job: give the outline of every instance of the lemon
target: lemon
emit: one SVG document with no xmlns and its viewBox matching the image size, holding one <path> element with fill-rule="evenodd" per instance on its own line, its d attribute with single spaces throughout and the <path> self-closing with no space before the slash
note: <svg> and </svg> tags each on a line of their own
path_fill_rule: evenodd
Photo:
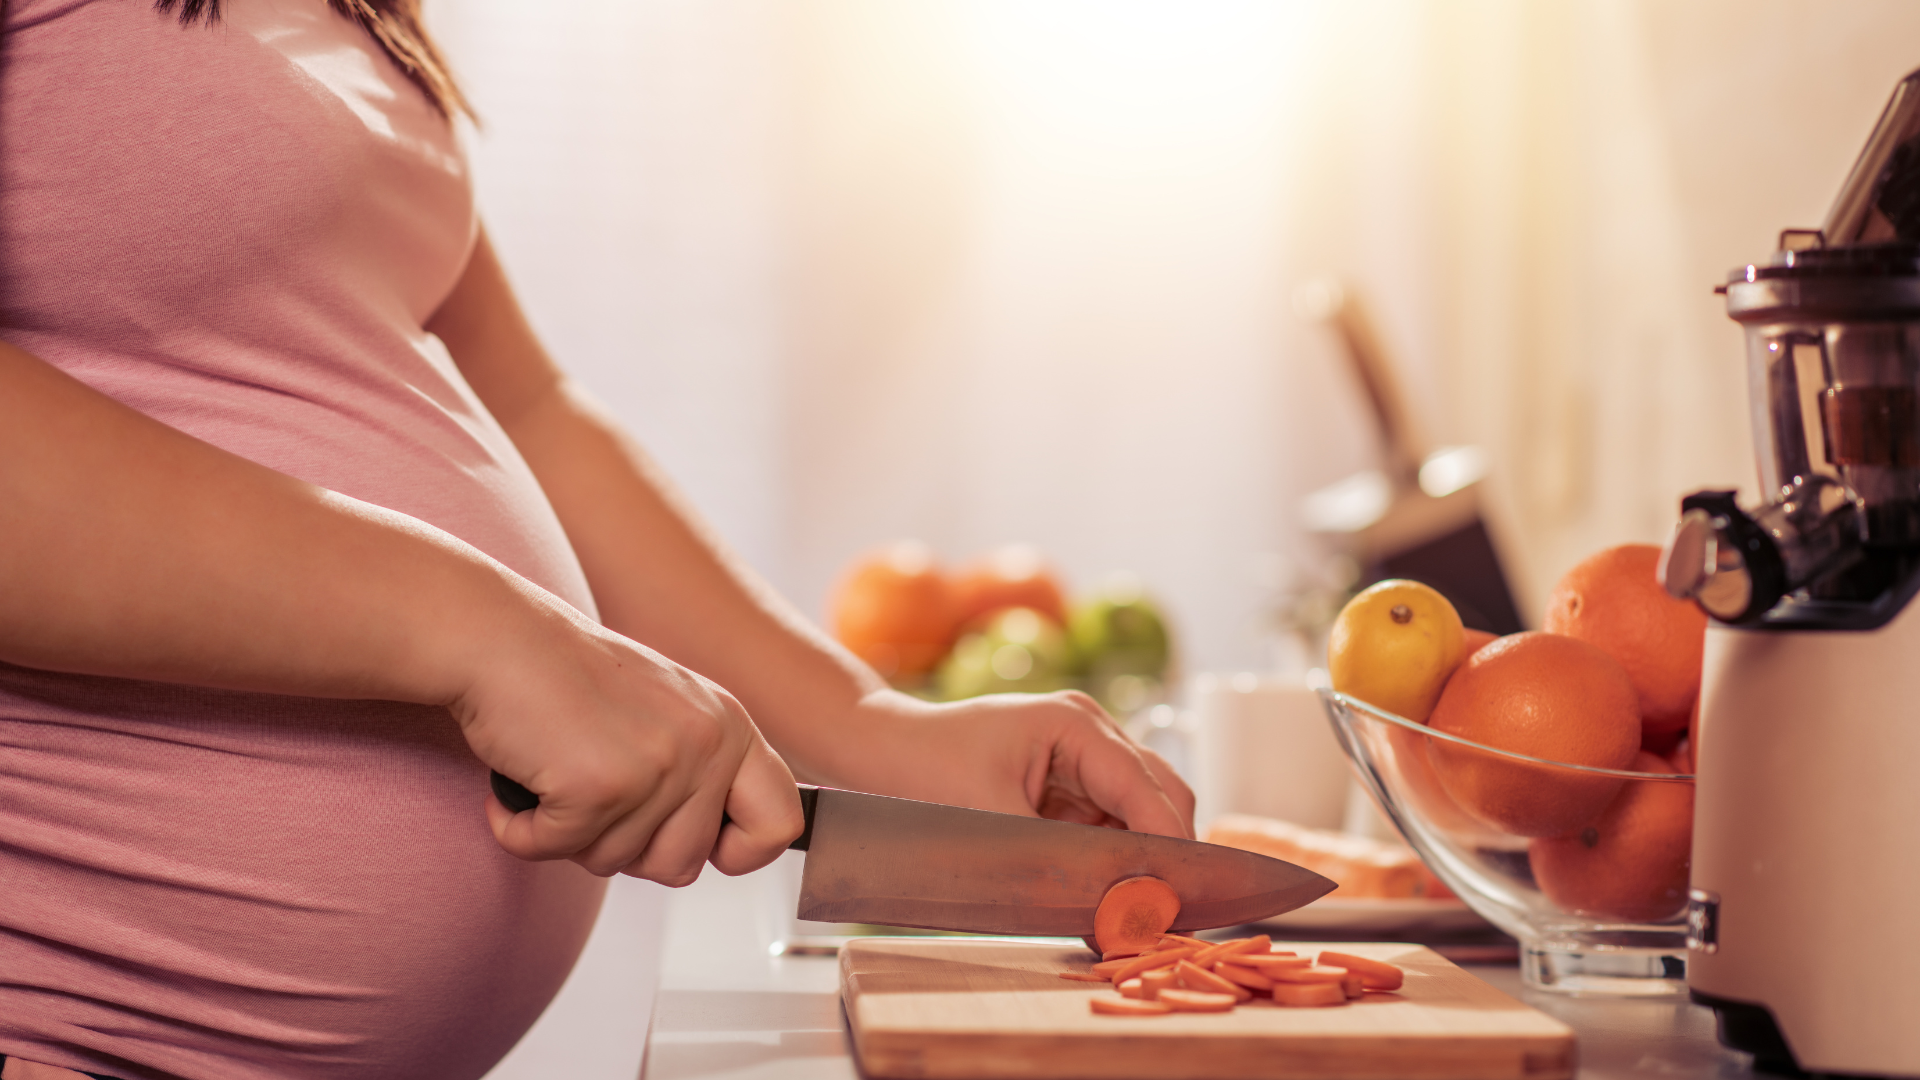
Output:
<svg viewBox="0 0 1920 1080">
<path fill-rule="evenodd" d="M 1429 586 L 1411 580 L 1391 579 L 1374 584 L 1351 599 L 1336 617 L 1329 639 L 1329 673 L 1335 690 L 1416 722 L 1426 722 L 1450 675 L 1466 656 L 1464 628 L 1456 610 L 1446 598 Z"/>
</svg>

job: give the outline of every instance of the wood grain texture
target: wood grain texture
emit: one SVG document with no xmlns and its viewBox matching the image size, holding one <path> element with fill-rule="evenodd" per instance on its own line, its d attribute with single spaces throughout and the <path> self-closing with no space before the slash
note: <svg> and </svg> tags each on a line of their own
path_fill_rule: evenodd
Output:
<svg viewBox="0 0 1920 1080">
<path fill-rule="evenodd" d="M 1395 963 L 1407 972 L 1401 992 L 1372 995 L 1343 1007 L 1300 1009 L 1245 1004 L 1231 1013 L 1135 1017 L 1092 1015 L 1088 1001 L 1113 989 L 1059 979 L 1059 971 L 1086 971 L 1092 959 L 1084 948 L 985 939 L 873 938 L 850 941 L 841 951 L 841 993 L 864 1075 L 891 1080 L 1527 1080 L 1572 1078 L 1576 1053 L 1572 1029 L 1494 989 L 1422 946 L 1402 944 L 1286 944 L 1304 954 L 1325 948 Z"/>
</svg>

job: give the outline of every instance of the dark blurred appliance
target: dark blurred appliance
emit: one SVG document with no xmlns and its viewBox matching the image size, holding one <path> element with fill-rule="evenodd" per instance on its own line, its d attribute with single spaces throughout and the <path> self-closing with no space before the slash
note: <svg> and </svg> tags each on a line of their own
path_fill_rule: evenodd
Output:
<svg viewBox="0 0 1920 1080">
<path fill-rule="evenodd" d="M 1363 391 L 1380 434 L 1385 467 L 1355 475 L 1307 496 L 1302 509 L 1309 530 L 1335 539 L 1360 562 L 1365 584 L 1388 577 L 1413 579 L 1429 584 L 1451 600 L 1467 626 L 1503 635 L 1524 629 L 1500 557 L 1482 515 L 1479 484 L 1485 472 L 1485 453 L 1472 445 L 1429 450 L 1401 392 L 1394 371 L 1357 296 L 1335 279 L 1318 279 L 1304 284 L 1294 293 L 1297 312 L 1332 329 Z"/>
<path fill-rule="evenodd" d="M 1755 1054 L 1765 1068 L 1920 1077 L 1920 982 L 1906 976 L 1920 966 L 1920 606 L 1911 602 L 1920 584 L 1920 76 L 1919 70 L 1899 84 L 1820 230 L 1787 230 L 1771 260 L 1735 270 L 1723 288 L 1729 315 L 1745 329 L 1751 413 L 1764 502 L 1745 509 L 1725 490 L 1688 495 L 1661 569 L 1670 593 L 1695 599 L 1710 615 L 1698 736 L 1688 976 L 1694 999 L 1716 1009 L 1722 1041 Z"/>
</svg>

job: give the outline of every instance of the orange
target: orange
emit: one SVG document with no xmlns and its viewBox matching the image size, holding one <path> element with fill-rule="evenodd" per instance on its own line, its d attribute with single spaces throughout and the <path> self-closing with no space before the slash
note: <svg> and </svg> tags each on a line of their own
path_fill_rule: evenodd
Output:
<svg viewBox="0 0 1920 1080">
<path fill-rule="evenodd" d="M 1469 844 L 1489 838 L 1485 826 L 1458 806 L 1442 787 L 1430 761 L 1428 747 L 1433 740 L 1422 732 L 1394 726 L 1384 734 L 1391 749 L 1389 768 L 1399 779 L 1393 784 L 1402 799 L 1427 821 L 1453 838 L 1455 842 Z M 1461 660 L 1485 644 L 1495 640 L 1495 636 L 1484 631 L 1463 628 L 1461 634 Z M 1387 708 L 1390 712 L 1423 722 L 1431 712 L 1431 705 L 1402 704 L 1402 709 Z M 1434 701 L 1459 663 L 1444 665 L 1446 671 L 1436 685 L 1429 687 Z M 1373 702 L 1363 694 L 1355 693 L 1356 697 Z M 1343 611 L 1343 620 L 1353 621 Z M 1383 692 L 1372 690 L 1378 697 Z"/>
<path fill-rule="evenodd" d="M 1455 671 L 1433 711 L 1429 726 L 1494 748 L 1555 762 L 1612 769 L 1623 769 L 1639 750 L 1641 727 L 1635 691 L 1622 667 L 1597 647 L 1575 638 L 1542 632 L 1525 632 L 1504 637 L 1480 649 Z M 1554 836 L 1584 827 L 1599 817 L 1622 785 L 1617 779 L 1525 762 L 1433 739 L 1428 751 L 1443 788 L 1463 809 L 1490 826 L 1521 836 Z"/>
<path fill-rule="evenodd" d="M 1032 608 L 1063 626 L 1068 622 L 1063 588 L 1058 578 L 1034 547 L 1010 543 L 971 561 L 956 574 L 953 582 L 959 622 L 966 625 L 1003 608 L 1016 607 Z"/>
<path fill-rule="evenodd" d="M 958 628 L 957 609 L 952 587 L 924 545 L 907 540 L 862 557 L 853 564 L 837 588 L 831 603 L 831 623 L 835 637 L 885 678 L 914 680 L 933 668 L 951 647 Z"/>
<path fill-rule="evenodd" d="M 1449 835 L 1455 843 L 1467 846 L 1497 844 L 1504 838 L 1464 810 L 1447 794 L 1432 764 L 1429 747 L 1435 740 L 1426 735 L 1396 726 L 1387 735 L 1399 781 L 1400 796 L 1431 825 Z M 1490 632 L 1468 628 L 1463 631 L 1463 661 L 1499 638 Z"/>
<path fill-rule="evenodd" d="M 1596 822 L 1567 835 L 1537 839 L 1528 846 L 1535 881 L 1550 900 L 1570 911 L 1608 918 L 1647 921 L 1669 918 L 1686 906 L 1694 793 L 1693 784 L 1631 780 Z M 1669 774 L 1676 771 L 1657 755 L 1641 752 L 1630 765 L 1634 771 Z"/>
<path fill-rule="evenodd" d="M 1467 628 L 1463 631 L 1464 637 L 1464 651 L 1463 658 L 1472 655 L 1488 644 L 1498 640 L 1498 636 L 1490 632 L 1471 628 Z"/>
<path fill-rule="evenodd" d="M 1670 597 L 1657 579 L 1659 548 L 1643 544 L 1627 544 L 1606 549 L 1583 560 L 1564 575 L 1550 594 L 1543 629 L 1588 641 L 1607 652 L 1625 668 L 1638 696 L 1643 725 L 1650 745 L 1661 747 L 1661 738 L 1683 730 L 1699 691 L 1707 615 L 1695 604 Z"/>
<path fill-rule="evenodd" d="M 1430 747 L 1437 741 L 1426 734 L 1396 726 L 1385 734 L 1391 755 L 1390 770 L 1398 779 L 1390 782 L 1399 799 L 1431 826 L 1448 836 L 1455 844 L 1469 848 L 1501 845 L 1505 837 L 1462 808 L 1445 789 L 1432 761 Z"/>
</svg>

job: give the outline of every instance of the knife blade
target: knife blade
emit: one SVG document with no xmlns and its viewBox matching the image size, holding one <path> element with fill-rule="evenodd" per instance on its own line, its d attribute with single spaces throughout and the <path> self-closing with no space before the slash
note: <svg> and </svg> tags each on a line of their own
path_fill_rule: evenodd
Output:
<svg viewBox="0 0 1920 1080">
<path fill-rule="evenodd" d="M 1094 911 L 1112 884 L 1132 876 L 1153 876 L 1167 882 L 1183 902 L 1171 929 L 1185 931 L 1239 925 L 1293 910 L 1331 891 L 1336 883 L 1305 869 L 1268 856 L 1190 840 L 803 785 L 799 786 L 807 827 L 790 848 L 806 852 L 797 917 L 809 921 L 876 924 L 925 929 L 1038 936 L 1084 936 L 1093 933 Z M 492 783 L 503 804 L 516 811 L 537 805 L 537 796 L 495 772 Z"/>
</svg>

